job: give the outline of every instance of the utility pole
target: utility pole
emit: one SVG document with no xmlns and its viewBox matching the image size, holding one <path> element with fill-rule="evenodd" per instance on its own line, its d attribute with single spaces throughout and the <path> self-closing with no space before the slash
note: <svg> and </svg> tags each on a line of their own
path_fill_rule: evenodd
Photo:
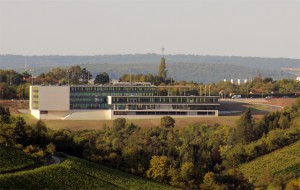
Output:
<svg viewBox="0 0 300 190">
<path fill-rule="evenodd" d="M 211 85 L 209 85 L 209 97 L 211 95 L 210 91 Z"/>
<path fill-rule="evenodd" d="M 199 93 L 200 97 L 202 94 L 201 90 L 202 86 L 201 84 L 200 86 L 200 95 Z"/>
<path fill-rule="evenodd" d="M 10 85 L 12 85 L 12 68 L 10 71 Z"/>
</svg>

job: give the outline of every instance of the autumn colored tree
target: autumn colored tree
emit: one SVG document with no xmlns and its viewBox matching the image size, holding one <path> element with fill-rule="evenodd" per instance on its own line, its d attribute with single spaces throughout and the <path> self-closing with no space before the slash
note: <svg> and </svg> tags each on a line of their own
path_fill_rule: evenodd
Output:
<svg viewBox="0 0 300 190">
<path fill-rule="evenodd" d="M 164 156 L 152 156 L 152 158 L 150 161 L 150 167 L 147 171 L 146 173 L 148 177 L 161 182 L 166 181 L 167 181 L 168 177 L 168 170 L 170 169 L 171 163 L 170 159 L 168 157 Z"/>
</svg>

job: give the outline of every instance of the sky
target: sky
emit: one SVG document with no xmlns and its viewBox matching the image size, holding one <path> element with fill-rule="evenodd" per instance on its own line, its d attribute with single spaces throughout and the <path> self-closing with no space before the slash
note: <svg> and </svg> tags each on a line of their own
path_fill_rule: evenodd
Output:
<svg viewBox="0 0 300 190">
<path fill-rule="evenodd" d="M 0 54 L 43 55 L 87 55 L 120 54 L 158 53 L 162 47 L 166 48 L 165 53 L 170 54 L 224 55 L 229 56 L 274 57 L 300 58 L 300 0 L 96 0 L 0 0 Z"/>
</svg>

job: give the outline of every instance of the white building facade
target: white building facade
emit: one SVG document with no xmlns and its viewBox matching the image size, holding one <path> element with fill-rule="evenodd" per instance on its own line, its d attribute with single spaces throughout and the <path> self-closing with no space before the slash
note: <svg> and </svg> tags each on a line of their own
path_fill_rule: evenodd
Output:
<svg viewBox="0 0 300 190">
<path fill-rule="evenodd" d="M 157 118 L 165 115 L 169 115 L 173 117 L 204 117 L 218 116 L 218 96 L 193 96 L 187 87 L 168 87 L 135 85 L 127 85 L 118 86 L 112 85 L 108 86 L 90 85 L 77 85 L 75 86 L 30 86 L 30 99 L 29 108 L 32 115 L 37 119 L 56 120 L 111 120 L 119 117 L 139 119 L 148 118 Z M 172 95 L 170 91 L 174 88 L 180 88 L 181 95 Z"/>
</svg>

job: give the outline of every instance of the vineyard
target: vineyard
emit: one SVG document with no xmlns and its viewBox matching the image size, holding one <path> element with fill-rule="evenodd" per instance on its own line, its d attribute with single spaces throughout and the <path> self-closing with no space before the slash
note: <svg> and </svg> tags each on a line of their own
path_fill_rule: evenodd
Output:
<svg viewBox="0 0 300 190">
<path fill-rule="evenodd" d="M 266 155 L 260 157 L 252 161 L 245 164 L 241 165 L 240 169 L 250 181 L 255 182 L 257 182 L 258 178 L 262 176 L 264 173 L 268 172 L 273 176 L 275 176 L 281 174 L 292 173 L 296 174 L 296 176 L 300 177 L 300 141 L 297 142 L 291 145 L 278 150 Z"/>
<path fill-rule="evenodd" d="M 73 157 L 69 157 L 59 165 L 53 165 L 41 167 L 37 169 L 14 173 L 12 174 L 6 174 L 0 175 L 0 180 L 1 188 L 20 189 L 91 189 L 174 189 L 173 187 L 145 179 L 116 170 L 97 164 Z"/>
<path fill-rule="evenodd" d="M 30 157 L 30 156 L 25 155 L 22 151 L 7 147 L 0 146 L 0 173 L 3 173 L 19 169 L 30 166 L 34 164 L 34 162 Z"/>
</svg>

